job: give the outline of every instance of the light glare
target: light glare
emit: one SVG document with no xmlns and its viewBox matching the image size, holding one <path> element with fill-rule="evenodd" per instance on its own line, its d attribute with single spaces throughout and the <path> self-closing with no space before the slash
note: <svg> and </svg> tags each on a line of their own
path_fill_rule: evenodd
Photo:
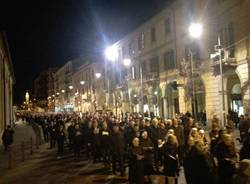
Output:
<svg viewBox="0 0 250 184">
<path fill-rule="evenodd" d="M 117 46 L 114 45 L 109 47 L 105 50 L 105 56 L 108 60 L 113 61 L 113 62 L 117 60 L 118 56 L 118 51 Z"/>
<path fill-rule="evenodd" d="M 192 23 L 189 28 L 189 33 L 191 37 L 197 39 L 201 37 L 203 30 L 202 25 L 198 23 Z"/>
</svg>

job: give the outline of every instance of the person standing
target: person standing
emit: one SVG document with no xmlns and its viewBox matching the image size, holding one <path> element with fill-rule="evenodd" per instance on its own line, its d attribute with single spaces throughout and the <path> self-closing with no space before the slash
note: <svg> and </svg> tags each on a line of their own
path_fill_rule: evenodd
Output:
<svg viewBox="0 0 250 184">
<path fill-rule="evenodd" d="M 143 155 L 143 150 L 140 144 L 139 138 L 135 137 L 132 141 L 132 145 L 129 151 L 129 184 L 144 184 L 144 167 L 143 160 L 144 156 Z"/>
<path fill-rule="evenodd" d="M 178 148 L 178 144 L 176 136 L 172 135 L 174 134 L 169 134 L 167 138 L 167 140 L 163 147 L 164 159 L 164 173 L 166 177 L 166 184 L 173 184 L 177 183 L 178 173 L 179 167 Z"/>
<path fill-rule="evenodd" d="M 123 134 L 119 131 L 119 127 L 118 125 L 114 125 L 113 128 L 113 133 L 111 138 L 111 142 L 112 160 L 112 170 L 113 174 L 115 174 L 117 170 L 116 166 L 118 163 L 119 167 L 119 170 L 121 174 L 121 176 L 124 176 L 124 158 L 125 146 L 125 142 Z"/>
<path fill-rule="evenodd" d="M 59 159 L 62 154 L 63 154 L 64 142 L 66 138 L 66 135 L 65 134 L 63 125 L 60 125 L 59 131 L 57 133 L 57 137 L 56 135 L 57 139 L 58 153 L 58 157 Z"/>
<path fill-rule="evenodd" d="M 82 133 L 81 133 L 79 125 L 77 124 L 75 127 L 75 132 L 72 142 L 74 146 L 74 150 L 75 158 L 80 158 L 81 149 L 82 143 Z"/>
<path fill-rule="evenodd" d="M 227 184 L 231 184 L 232 182 L 232 176 L 234 175 L 236 168 L 236 157 L 237 159 L 236 151 L 234 143 L 230 134 L 223 134 L 222 136 L 222 140 L 216 147 L 216 157 L 218 161 L 218 175 L 219 183 Z"/>
<path fill-rule="evenodd" d="M 105 167 L 111 166 L 110 165 L 110 153 L 111 155 L 110 150 L 110 129 L 109 131 L 108 126 L 106 122 L 107 121 L 104 121 L 102 127 L 100 134 L 100 146 L 102 154 L 103 162 Z"/>
<path fill-rule="evenodd" d="M 14 131 L 9 124 L 7 127 L 7 129 L 5 129 L 3 135 L 2 134 L 2 139 L 4 146 L 5 153 L 8 149 L 9 145 L 10 145 L 13 143 L 13 139 Z"/>
<path fill-rule="evenodd" d="M 140 142 L 141 144 L 142 150 L 143 148 L 144 157 L 143 161 L 144 165 L 144 170 L 145 182 L 148 183 L 152 183 L 150 176 L 151 175 L 153 174 L 153 150 L 154 146 L 151 140 L 148 136 L 148 132 L 146 131 L 145 130 L 142 134 L 142 138 Z"/>
</svg>

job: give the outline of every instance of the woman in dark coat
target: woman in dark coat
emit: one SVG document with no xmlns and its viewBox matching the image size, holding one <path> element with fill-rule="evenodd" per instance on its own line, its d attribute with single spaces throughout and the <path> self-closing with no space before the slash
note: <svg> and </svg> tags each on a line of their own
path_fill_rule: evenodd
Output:
<svg viewBox="0 0 250 184">
<path fill-rule="evenodd" d="M 144 158 L 143 154 L 143 150 L 141 146 L 138 144 L 140 144 L 139 137 L 138 139 L 137 137 L 132 140 L 132 145 L 129 151 L 129 183 L 132 184 L 144 184 L 144 169 L 143 158 Z"/>
<path fill-rule="evenodd" d="M 167 140 L 163 147 L 164 159 L 164 173 L 166 177 L 166 183 L 169 184 L 173 184 L 176 182 L 177 184 L 178 170 L 179 166 L 178 153 L 178 144 L 176 136 L 172 135 L 174 134 L 169 134 L 167 138 Z"/>
<path fill-rule="evenodd" d="M 151 176 L 153 172 L 153 148 L 154 146 L 151 140 L 148 136 L 148 132 L 146 131 L 145 130 L 142 134 L 141 147 L 143 148 L 144 156 L 144 161 L 143 159 L 144 167 L 144 171 L 145 181 L 149 183 L 152 183 L 150 178 L 150 174 Z"/>
<path fill-rule="evenodd" d="M 219 183 L 227 184 L 231 184 L 232 182 L 232 176 L 234 175 L 236 168 L 235 163 L 236 165 L 236 157 L 237 159 L 236 150 L 234 144 L 234 143 L 230 134 L 223 134 L 222 136 L 222 140 L 216 147 L 216 155 L 218 162 L 218 175 Z"/>
<path fill-rule="evenodd" d="M 216 179 L 215 178 L 214 167 L 212 159 L 204 144 L 202 140 L 197 140 L 191 148 L 190 152 L 189 152 L 184 161 L 185 179 L 186 177 L 187 184 L 215 184 Z"/>
</svg>

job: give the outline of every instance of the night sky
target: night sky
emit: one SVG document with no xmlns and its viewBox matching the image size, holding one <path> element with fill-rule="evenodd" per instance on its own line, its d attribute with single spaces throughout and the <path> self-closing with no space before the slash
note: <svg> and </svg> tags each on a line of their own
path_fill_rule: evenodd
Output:
<svg viewBox="0 0 250 184">
<path fill-rule="evenodd" d="M 20 103 L 24 95 L 26 89 L 32 92 L 33 86 L 33 82 L 40 72 L 50 67 L 60 67 L 69 60 L 81 56 L 102 53 L 105 47 L 131 32 L 135 28 L 161 9 L 168 0 L 37 0 L 31 1 L 9 1 L 1 7 L 1 25 L 0 29 L 6 31 L 9 43 L 14 69 L 16 79 L 16 83 L 14 87 L 14 103 Z"/>
</svg>

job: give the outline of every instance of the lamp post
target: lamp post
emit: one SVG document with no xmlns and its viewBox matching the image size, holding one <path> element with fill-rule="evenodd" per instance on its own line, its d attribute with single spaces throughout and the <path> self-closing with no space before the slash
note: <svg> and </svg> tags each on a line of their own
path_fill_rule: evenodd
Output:
<svg viewBox="0 0 250 184">
<path fill-rule="evenodd" d="M 192 92 L 192 106 L 194 118 L 197 118 L 197 111 L 196 102 L 197 104 L 196 99 L 196 93 L 194 81 L 194 72 L 193 68 L 194 70 L 193 61 L 193 53 L 190 47 L 189 50 L 190 57 L 191 71 L 191 76 Z M 203 30 L 202 25 L 198 23 L 192 23 L 189 27 L 189 34 L 192 39 L 199 39 L 201 37 Z"/>
<path fill-rule="evenodd" d="M 218 34 L 218 45 L 215 45 L 215 50 L 216 52 L 210 55 L 210 58 L 213 59 L 218 56 L 219 58 L 220 77 L 221 83 L 221 102 L 222 100 L 221 108 L 222 110 L 220 111 L 221 119 L 221 125 L 224 126 L 225 126 L 226 117 L 225 112 L 225 107 L 224 86 L 223 68 L 222 57 L 222 49 L 223 51 L 221 44 L 220 37 Z"/>
<path fill-rule="evenodd" d="M 129 68 L 131 64 L 131 59 L 127 58 L 126 57 L 123 61 L 124 66 L 128 67 L 127 68 L 127 75 L 129 75 Z M 129 100 L 129 111 L 131 112 L 132 111 L 131 108 L 131 100 L 129 91 L 128 80 L 127 82 L 127 89 Z"/>
<path fill-rule="evenodd" d="M 107 49 L 105 51 L 105 58 L 109 61 L 113 62 L 114 64 L 117 61 L 118 57 L 118 49 L 116 45 L 111 45 L 113 46 L 107 47 Z M 110 106 L 110 81 L 109 76 L 107 76 L 107 80 L 108 94 L 108 109 Z M 105 63 L 105 72 L 107 72 L 106 69 L 107 69 L 106 64 L 108 63 Z"/>
</svg>

